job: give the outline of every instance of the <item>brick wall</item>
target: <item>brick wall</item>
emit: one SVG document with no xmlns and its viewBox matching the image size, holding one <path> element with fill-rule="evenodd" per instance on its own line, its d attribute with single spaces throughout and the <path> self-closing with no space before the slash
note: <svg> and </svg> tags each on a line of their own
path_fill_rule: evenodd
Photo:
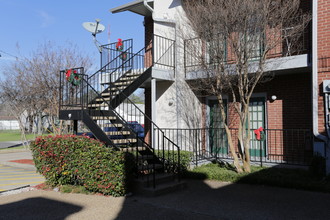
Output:
<svg viewBox="0 0 330 220">
<path fill-rule="evenodd" d="M 322 133 L 325 131 L 324 124 L 324 104 L 322 90 L 322 84 L 323 80 L 330 80 L 330 0 L 319 0 L 318 3 L 318 59 L 319 63 L 318 68 L 318 73 L 319 95 L 318 105 L 319 111 L 319 132 Z"/>
<path fill-rule="evenodd" d="M 145 58 L 145 65 L 146 67 L 150 67 L 152 64 L 152 45 L 154 29 L 154 26 L 152 17 L 145 17 L 144 21 L 145 29 L 145 45 L 146 49 Z"/>
</svg>

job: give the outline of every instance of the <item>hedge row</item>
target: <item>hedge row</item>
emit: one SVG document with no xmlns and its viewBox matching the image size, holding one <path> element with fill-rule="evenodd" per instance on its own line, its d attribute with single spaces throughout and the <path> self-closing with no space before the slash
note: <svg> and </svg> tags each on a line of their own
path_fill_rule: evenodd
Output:
<svg viewBox="0 0 330 220">
<path fill-rule="evenodd" d="M 127 191 L 127 187 L 129 182 L 131 172 L 133 167 L 131 155 L 123 152 L 113 150 L 112 148 L 106 148 L 100 141 L 84 136 L 64 135 L 62 136 L 56 136 L 38 137 L 35 141 L 31 143 L 31 147 L 35 164 L 38 172 L 45 176 L 47 183 L 53 186 L 66 185 L 68 184 L 84 186 L 88 191 L 101 193 L 105 195 L 120 196 L 124 195 Z"/>
</svg>

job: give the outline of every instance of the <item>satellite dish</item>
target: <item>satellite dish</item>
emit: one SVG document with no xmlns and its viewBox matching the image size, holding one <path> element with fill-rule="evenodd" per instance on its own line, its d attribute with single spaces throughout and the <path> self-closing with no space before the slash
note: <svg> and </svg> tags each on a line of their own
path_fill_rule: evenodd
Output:
<svg viewBox="0 0 330 220">
<path fill-rule="evenodd" d="M 91 32 L 94 40 L 94 42 L 100 53 L 102 52 L 102 50 L 100 44 L 96 39 L 96 34 L 103 32 L 105 30 L 105 26 L 99 23 L 101 21 L 98 19 L 96 19 L 96 22 L 85 22 L 81 25 L 88 31 Z"/>
<path fill-rule="evenodd" d="M 105 26 L 99 23 L 99 21 L 97 18 L 96 22 L 84 22 L 82 25 L 84 28 L 85 29 L 93 34 L 93 36 L 94 36 L 99 33 L 103 32 L 105 30 Z"/>
</svg>

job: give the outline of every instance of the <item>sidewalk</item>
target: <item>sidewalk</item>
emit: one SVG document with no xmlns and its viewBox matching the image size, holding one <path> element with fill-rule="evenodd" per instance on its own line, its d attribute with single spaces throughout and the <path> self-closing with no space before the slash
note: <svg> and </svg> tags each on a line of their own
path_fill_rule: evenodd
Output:
<svg viewBox="0 0 330 220">
<path fill-rule="evenodd" d="M 190 220 L 197 219 L 209 220 L 214 219 L 322 219 L 330 219 L 330 213 L 329 204 L 330 198 L 330 194 L 326 194 L 270 187 L 239 184 L 227 184 L 215 181 L 203 181 L 187 180 L 188 187 L 184 190 L 157 197 L 148 198 L 135 195 L 126 198 L 122 197 L 117 198 L 93 195 L 67 194 L 51 191 L 43 191 L 39 190 L 26 192 L 14 195 L 0 197 L 0 219 L 95 219 L 181 219 L 186 219 Z"/>
<path fill-rule="evenodd" d="M 185 180 L 187 183 L 187 189 L 157 197 L 144 197 L 140 195 L 134 195 L 130 197 L 120 197 L 118 198 L 94 195 L 64 194 L 58 192 L 50 191 L 35 190 L 12 195 L 0 195 L 0 220 L 5 219 L 101 219 L 175 219 L 186 219 L 190 220 L 199 219 L 207 220 L 218 219 L 330 219 L 330 194 L 304 191 L 256 185 L 234 184 L 212 181 Z M 23 151 L 14 153 L 0 153 L 0 164 L 7 163 L 15 164 L 7 161 L 18 159 L 27 159 L 32 158 L 30 151 Z M 23 165 L 29 168 L 33 165 Z"/>
</svg>

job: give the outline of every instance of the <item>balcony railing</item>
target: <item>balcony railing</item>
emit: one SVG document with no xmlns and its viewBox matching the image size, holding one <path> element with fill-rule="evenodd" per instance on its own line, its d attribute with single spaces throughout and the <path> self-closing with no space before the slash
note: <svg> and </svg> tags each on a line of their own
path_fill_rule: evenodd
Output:
<svg viewBox="0 0 330 220">
<path fill-rule="evenodd" d="M 265 163 L 272 164 L 306 165 L 310 164 L 313 153 L 313 138 L 312 131 L 308 129 L 265 129 L 265 139 L 261 141 L 256 140 L 254 135 L 251 135 L 250 148 L 251 161 L 261 164 L 261 165 Z M 232 153 L 228 146 L 227 136 L 225 130 L 222 128 L 208 128 L 186 129 L 180 129 L 162 128 L 166 136 L 179 146 L 180 146 L 182 151 L 188 151 L 193 152 L 192 162 L 197 165 L 200 161 L 217 159 L 224 160 L 232 160 Z M 238 140 L 237 142 L 238 129 L 230 129 L 236 151 L 235 154 L 238 154 Z"/>
<path fill-rule="evenodd" d="M 251 41 L 247 47 L 250 47 L 249 60 L 256 60 L 260 58 L 260 56 L 264 50 L 264 42 L 271 40 L 278 35 L 282 36 L 283 41 L 272 48 L 267 54 L 267 58 L 285 57 L 309 53 L 311 46 L 311 26 L 307 24 L 303 24 L 305 30 L 300 35 L 293 38 L 289 36 L 290 28 L 284 28 L 278 31 L 269 31 L 265 33 L 261 33 L 260 35 L 251 37 Z M 235 63 L 235 55 L 232 50 L 227 44 L 226 40 L 219 36 L 218 38 L 208 42 L 199 38 L 188 39 L 184 41 L 184 62 L 186 74 L 200 69 L 202 63 L 208 65 L 214 65 L 214 62 L 219 62 L 219 53 L 221 57 L 220 60 L 228 64 Z M 215 56 L 218 57 L 214 59 Z"/>
</svg>

